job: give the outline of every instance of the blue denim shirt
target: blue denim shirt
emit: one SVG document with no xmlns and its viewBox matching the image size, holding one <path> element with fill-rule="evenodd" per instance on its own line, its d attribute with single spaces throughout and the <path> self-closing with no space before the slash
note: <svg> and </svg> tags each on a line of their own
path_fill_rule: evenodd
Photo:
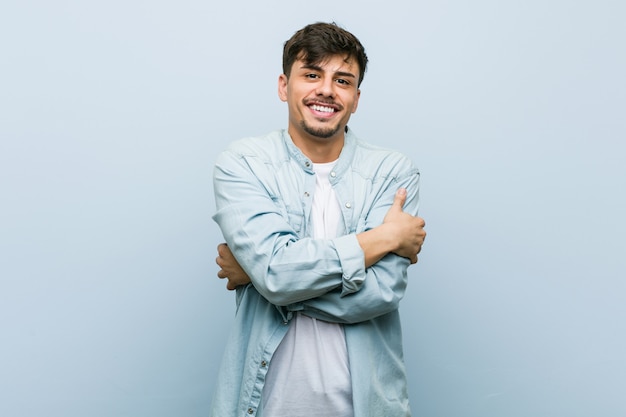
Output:
<svg viewBox="0 0 626 417">
<path fill-rule="evenodd" d="M 225 350 L 210 415 L 216 417 L 262 416 L 259 406 L 266 373 L 274 352 L 286 333 L 294 312 L 344 325 L 351 374 L 355 417 L 401 417 L 410 416 L 398 305 L 406 290 L 409 260 L 390 253 L 369 268 L 365 268 L 363 252 L 355 235 L 380 225 L 400 186 L 408 189 L 404 211 L 416 216 L 418 209 L 419 171 L 410 160 L 401 153 L 370 145 L 360 140 L 350 130 L 346 133 L 344 147 L 329 178 L 341 204 L 343 235 L 333 239 L 313 239 L 310 214 L 315 182 L 312 162 L 294 145 L 287 131 L 276 131 L 264 136 L 236 141 L 218 156 L 214 171 L 214 190 L 217 210 L 213 218 L 218 224 L 227 243 L 253 282 L 236 290 L 236 317 Z"/>
</svg>

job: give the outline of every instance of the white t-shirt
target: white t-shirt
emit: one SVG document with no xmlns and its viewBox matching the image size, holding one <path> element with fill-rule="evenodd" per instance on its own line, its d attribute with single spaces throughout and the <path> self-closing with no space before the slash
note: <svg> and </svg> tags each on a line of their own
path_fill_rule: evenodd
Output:
<svg viewBox="0 0 626 417">
<path fill-rule="evenodd" d="M 262 417 L 353 417 L 352 393 L 348 357 L 343 326 L 315 319 L 302 314 L 296 314 L 290 323 L 289 330 L 274 354 L 270 362 L 262 397 Z M 336 236 L 339 228 L 341 212 L 338 200 L 328 178 L 335 162 L 313 165 L 316 176 L 316 187 L 312 204 L 312 212 L 313 238 L 331 238 Z"/>
</svg>

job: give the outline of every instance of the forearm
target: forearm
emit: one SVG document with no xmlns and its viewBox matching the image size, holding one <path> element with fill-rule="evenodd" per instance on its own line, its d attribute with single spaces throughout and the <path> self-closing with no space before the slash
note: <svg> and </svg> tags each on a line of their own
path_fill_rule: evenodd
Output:
<svg viewBox="0 0 626 417">
<path fill-rule="evenodd" d="M 364 276 L 363 267 L 363 254 L 353 234 L 330 240 L 308 238 L 298 239 L 295 235 L 281 233 L 273 235 L 271 239 L 260 239 L 250 238 L 249 234 L 234 225 L 230 225 L 232 216 L 225 212 L 223 217 L 219 212 L 217 218 L 229 247 L 259 293 L 271 303 L 284 306 L 317 297 L 329 291 L 339 288 L 344 292 L 356 291 Z"/>
<path fill-rule="evenodd" d="M 423 228 L 423 220 L 402 211 L 407 195 L 404 188 L 395 195 L 394 206 L 388 209 L 381 224 L 371 228 L 365 227 L 365 231 L 356 235 L 363 252 L 364 275 L 358 288 L 350 293 L 333 291 L 323 295 L 316 299 L 309 300 L 292 308 L 302 309 L 305 313 L 324 320 L 342 323 L 352 323 L 368 320 L 397 309 L 406 289 L 408 265 L 417 261 L 417 256 L 425 235 Z M 417 214 L 417 187 L 414 193 L 407 194 L 413 197 L 406 202 L 407 211 Z M 377 224 L 377 216 L 373 215 L 369 218 L 373 224 Z M 417 182 L 406 184 L 417 186 Z"/>
<path fill-rule="evenodd" d="M 404 296 L 408 282 L 407 271 L 409 264 L 409 260 L 393 254 L 389 254 L 367 270 L 365 279 L 359 291 L 348 294 L 342 294 L 338 291 L 329 292 L 314 299 L 307 300 L 287 307 L 293 311 L 300 311 L 304 314 L 327 321 L 332 322 L 348 324 L 370 320 L 374 318 L 388 313 L 398 308 L 400 302 Z"/>
<path fill-rule="evenodd" d="M 358 242 L 363 251 L 365 268 L 372 266 L 389 253 L 396 249 L 397 245 L 396 241 L 390 232 L 390 229 L 387 225 L 383 224 L 379 226 L 356 235 Z"/>
<path fill-rule="evenodd" d="M 303 302 L 336 289 L 343 296 L 359 291 L 364 282 L 370 274 L 370 281 L 375 281 L 376 285 L 394 287 L 394 280 L 377 276 L 386 269 L 383 263 L 376 267 L 370 267 L 388 253 L 378 256 L 379 248 L 388 243 L 390 249 L 394 247 L 383 227 L 379 227 L 356 235 L 345 236 L 332 240 L 306 240 L 288 245 L 291 253 L 287 257 L 280 253 L 269 261 L 270 265 L 262 281 L 255 279 L 256 285 L 265 296 L 275 304 L 280 305 Z M 218 246 L 217 264 L 223 268 L 218 273 L 219 278 L 228 278 L 229 282 L 226 288 L 233 289 L 238 285 L 251 282 L 249 277 L 237 261 L 227 245 L 223 244 Z M 329 259 L 311 253 L 317 242 L 323 246 L 330 245 L 334 248 Z M 399 264 L 393 268 L 395 277 L 404 267 L 404 261 L 398 260 Z M 302 247 L 306 248 L 304 260 L 293 259 Z M 371 265 L 364 264 L 364 259 L 371 259 Z M 261 276 L 262 271 L 251 273 L 257 277 Z M 379 288 L 378 293 L 384 294 L 387 290 Z M 382 304 L 386 305 L 388 300 L 383 297 Z M 339 265 L 334 261 L 338 255 Z M 310 277 L 307 272 L 315 272 Z M 298 279 L 285 279 L 298 276 Z"/>
</svg>

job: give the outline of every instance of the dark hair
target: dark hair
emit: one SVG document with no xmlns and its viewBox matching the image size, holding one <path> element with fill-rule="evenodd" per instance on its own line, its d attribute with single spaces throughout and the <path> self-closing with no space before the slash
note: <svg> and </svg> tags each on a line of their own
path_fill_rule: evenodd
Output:
<svg viewBox="0 0 626 417">
<path fill-rule="evenodd" d="M 364 76 L 368 60 L 364 48 L 358 39 L 351 33 L 341 28 L 335 23 L 327 23 L 319 22 L 310 24 L 299 30 L 288 40 L 285 42 L 283 52 L 283 72 L 288 78 L 294 62 L 299 59 L 310 65 L 318 64 L 334 55 L 344 55 L 346 61 L 352 58 L 357 60 L 359 68 L 359 75 L 358 86 L 360 86 Z"/>
</svg>

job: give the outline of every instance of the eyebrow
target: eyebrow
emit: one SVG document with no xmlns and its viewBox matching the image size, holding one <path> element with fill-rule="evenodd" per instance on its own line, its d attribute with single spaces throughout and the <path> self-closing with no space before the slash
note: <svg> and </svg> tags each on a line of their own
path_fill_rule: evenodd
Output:
<svg viewBox="0 0 626 417">
<path fill-rule="evenodd" d="M 302 66 L 301 65 L 301 69 L 308 69 L 315 70 L 321 72 L 323 72 L 323 70 L 320 66 L 312 64 L 306 64 Z M 338 76 L 344 77 L 348 77 L 356 79 L 356 75 L 352 73 L 343 71 L 336 71 L 334 74 Z"/>
</svg>

